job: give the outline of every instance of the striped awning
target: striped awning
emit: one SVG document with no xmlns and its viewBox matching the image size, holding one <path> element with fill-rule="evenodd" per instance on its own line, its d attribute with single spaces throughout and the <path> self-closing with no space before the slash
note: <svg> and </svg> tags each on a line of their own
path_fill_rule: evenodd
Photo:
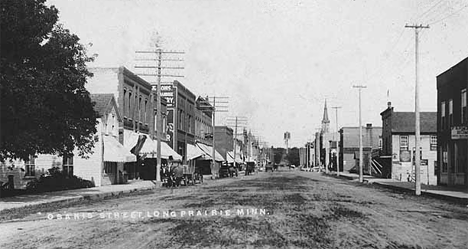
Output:
<svg viewBox="0 0 468 249">
<path fill-rule="evenodd" d="M 121 144 L 117 141 L 117 139 L 112 136 L 107 135 L 103 135 L 104 152 L 103 159 L 106 162 L 135 162 L 136 160 L 136 156 L 134 155 L 127 149 Z"/>
<path fill-rule="evenodd" d="M 187 144 L 187 160 L 192 160 L 198 158 L 203 157 L 206 153 L 199 148 L 198 146 L 190 144 Z"/>
<path fill-rule="evenodd" d="M 200 143 L 195 144 L 204 152 L 205 152 L 205 156 L 209 158 L 212 158 L 213 151 L 213 147 Z M 215 150 L 215 161 L 219 161 L 220 162 L 225 161 L 225 160 L 222 155 L 218 153 L 219 152 Z"/>
<path fill-rule="evenodd" d="M 228 153 L 227 151 L 227 162 L 229 163 L 233 163 L 234 161 L 234 153 L 233 151 L 229 151 Z M 239 152 L 237 153 L 236 154 L 236 163 L 241 163 L 243 162 L 241 158 L 239 157 L 241 156 Z"/>
</svg>

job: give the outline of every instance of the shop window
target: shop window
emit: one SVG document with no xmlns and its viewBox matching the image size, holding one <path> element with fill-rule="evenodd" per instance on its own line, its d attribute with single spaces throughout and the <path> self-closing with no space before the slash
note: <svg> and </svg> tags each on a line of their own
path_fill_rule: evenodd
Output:
<svg viewBox="0 0 468 249">
<path fill-rule="evenodd" d="M 404 151 L 408 150 L 409 146 L 409 141 L 407 140 L 409 140 L 408 136 L 400 136 L 400 151 Z"/>
<path fill-rule="evenodd" d="M 437 149 L 437 135 L 431 135 L 430 140 L 430 150 L 432 151 L 436 151 Z"/>
<path fill-rule="evenodd" d="M 460 141 L 456 143 L 457 148 L 456 163 L 455 167 L 455 172 L 460 173 L 465 173 L 465 169 L 467 160 L 467 142 L 465 141 Z"/>
<path fill-rule="evenodd" d="M 447 147 L 445 146 L 440 146 L 440 150 L 442 154 L 441 157 L 442 155 L 442 166 L 441 164 L 442 168 L 442 173 L 447 173 L 448 171 L 448 158 Z"/>
<path fill-rule="evenodd" d="M 72 176 L 74 175 L 73 166 L 73 155 L 63 156 L 63 162 L 62 171 L 66 174 L 70 176 Z"/>
<path fill-rule="evenodd" d="M 32 155 L 30 155 L 28 160 L 25 161 L 25 177 L 34 177 L 35 175 L 35 157 Z"/>
</svg>

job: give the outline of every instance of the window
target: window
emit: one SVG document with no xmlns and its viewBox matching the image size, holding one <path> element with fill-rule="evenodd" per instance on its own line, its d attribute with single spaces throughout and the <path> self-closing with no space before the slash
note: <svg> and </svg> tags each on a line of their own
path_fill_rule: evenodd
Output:
<svg viewBox="0 0 468 249">
<path fill-rule="evenodd" d="M 140 95 L 138 106 L 138 121 L 141 122 L 142 122 L 142 110 L 144 110 L 142 104 L 143 106 L 143 102 L 141 97 Z"/>
<path fill-rule="evenodd" d="M 124 109 L 123 107 L 123 113 L 124 117 L 127 117 L 128 116 L 127 105 L 127 91 L 128 90 L 124 89 L 123 105 Z"/>
<path fill-rule="evenodd" d="M 441 127 L 443 131 L 446 127 L 446 106 L 444 101 L 442 102 L 441 103 L 441 107 L 440 111 L 441 115 Z"/>
<path fill-rule="evenodd" d="M 430 150 L 432 151 L 436 151 L 437 149 L 437 135 L 431 135 L 430 140 Z"/>
<path fill-rule="evenodd" d="M 400 136 L 400 149 L 401 151 L 406 150 L 408 150 L 409 149 L 408 136 Z"/>
<path fill-rule="evenodd" d="M 451 127 L 452 127 L 453 123 L 453 101 L 451 98 L 449 101 L 449 106 L 448 121 L 448 126 Z"/>
<path fill-rule="evenodd" d="M 382 149 L 382 138 L 379 138 L 378 147 L 380 149 Z"/>
<path fill-rule="evenodd" d="M 129 115 L 126 115 L 130 118 L 133 118 L 132 113 L 133 115 L 131 108 L 132 94 L 133 93 L 129 92 L 128 97 L 128 109 L 127 114 Z"/>
<path fill-rule="evenodd" d="M 63 156 L 63 162 L 62 171 L 66 174 L 70 176 L 73 176 L 73 155 Z"/>
<path fill-rule="evenodd" d="M 144 123 L 147 124 L 148 124 L 147 116 L 148 108 L 148 100 L 146 99 L 144 103 L 144 110 L 143 108 L 144 112 Z"/>
<path fill-rule="evenodd" d="M 25 161 L 25 168 L 26 174 L 25 172 L 25 177 L 30 176 L 35 176 L 35 157 L 32 155 L 30 155 L 29 158 L 29 160 Z"/>
<path fill-rule="evenodd" d="M 440 146 L 440 150 L 442 155 L 441 154 L 442 158 L 442 173 L 446 173 L 448 170 L 448 159 L 447 146 Z"/>
<path fill-rule="evenodd" d="M 466 122 L 467 116 L 466 118 L 467 112 L 467 94 L 466 89 L 463 89 L 461 93 L 461 124 L 467 123 Z"/>
</svg>

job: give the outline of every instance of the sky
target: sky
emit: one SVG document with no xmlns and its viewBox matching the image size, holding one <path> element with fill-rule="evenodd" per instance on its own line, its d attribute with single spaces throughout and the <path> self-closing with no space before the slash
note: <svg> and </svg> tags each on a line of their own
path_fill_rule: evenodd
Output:
<svg viewBox="0 0 468 249">
<path fill-rule="evenodd" d="M 166 78 L 162 81 L 178 80 L 196 95 L 225 97 L 228 112 L 216 114 L 216 125 L 231 125 L 234 116 L 246 117 L 245 127 L 270 146 L 284 146 L 283 134 L 288 130 L 291 134 L 290 147 L 299 147 L 310 141 L 321 124 L 325 100 L 327 103 L 331 130 L 336 132 L 336 127 L 359 127 L 359 97 L 357 85 L 367 86 L 361 90 L 361 105 L 362 125 L 383 126 L 380 115 L 390 101 L 395 111 L 415 111 L 415 31 L 404 26 L 416 24 L 429 25 L 430 29 L 421 29 L 419 36 L 419 91 L 421 111 L 436 111 L 436 77 L 468 56 L 468 24 L 468 3 L 463 0 L 218 0 L 48 0 L 47 5 L 54 5 L 59 11 L 59 22 L 80 38 L 81 43 L 86 45 L 89 55 L 97 54 L 96 60 L 89 67 L 113 67 L 124 66 L 136 73 L 143 73 L 134 65 L 141 65 L 140 59 L 148 58 L 134 51 L 154 49 L 156 41 L 166 51 L 184 51 L 183 55 L 166 55 L 170 59 L 183 59 L 183 62 L 166 62 L 168 66 L 179 66 L 185 69 L 166 72 L 183 76 L 182 78 Z"/>
</svg>

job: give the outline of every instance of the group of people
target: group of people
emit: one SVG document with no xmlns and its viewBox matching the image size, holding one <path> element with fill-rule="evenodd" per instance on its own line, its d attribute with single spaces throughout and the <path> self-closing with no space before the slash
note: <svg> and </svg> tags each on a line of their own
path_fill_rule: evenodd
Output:
<svg viewBox="0 0 468 249">
<path fill-rule="evenodd" d="M 168 187 L 178 187 L 182 184 L 181 183 L 184 178 L 184 170 L 182 165 L 178 163 L 173 163 L 171 159 L 169 164 L 168 162 L 168 165 L 162 165 L 160 173 L 161 178 L 163 186 Z"/>
</svg>

